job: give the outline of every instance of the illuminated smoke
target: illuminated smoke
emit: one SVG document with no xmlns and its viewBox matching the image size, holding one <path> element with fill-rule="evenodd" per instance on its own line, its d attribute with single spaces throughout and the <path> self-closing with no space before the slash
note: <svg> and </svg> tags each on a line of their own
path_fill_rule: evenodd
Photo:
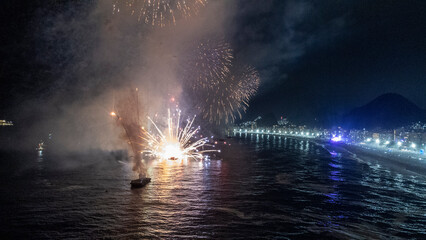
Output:
<svg viewBox="0 0 426 240">
<path fill-rule="evenodd" d="M 141 103 L 139 102 L 138 89 L 131 89 L 125 95 L 120 96 L 115 107 L 115 112 L 111 112 L 110 115 L 116 119 L 117 124 L 123 128 L 124 132 L 123 137 L 126 141 L 130 147 L 133 153 L 133 165 L 132 170 L 137 173 L 141 177 L 146 175 L 146 170 L 144 165 L 142 162 L 142 157 L 141 153 L 144 148 L 140 140 L 139 136 L 139 132 L 141 128 L 140 116 L 141 110 Z"/>
</svg>

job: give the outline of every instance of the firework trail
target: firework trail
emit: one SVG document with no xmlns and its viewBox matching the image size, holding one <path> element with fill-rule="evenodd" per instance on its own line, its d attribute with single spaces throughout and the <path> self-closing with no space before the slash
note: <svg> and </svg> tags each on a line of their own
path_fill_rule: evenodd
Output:
<svg viewBox="0 0 426 240">
<path fill-rule="evenodd" d="M 137 17 L 138 21 L 149 25 L 163 27 L 176 24 L 177 19 L 181 18 L 185 19 L 198 14 L 201 8 L 205 6 L 208 0 L 113 0 L 113 14 L 122 13 L 129 14 Z"/>
<path fill-rule="evenodd" d="M 186 51 L 182 60 L 180 69 L 183 71 L 183 79 L 185 79 L 186 83 L 190 85 L 193 90 L 198 90 L 202 89 L 213 88 L 221 84 L 226 81 L 226 77 L 229 75 L 233 57 L 232 51 L 230 44 L 221 39 L 204 39 L 199 42 L 197 47 Z"/>
<path fill-rule="evenodd" d="M 170 109 L 168 109 L 167 128 L 162 132 L 157 125 L 152 119 L 148 117 L 149 121 L 153 124 L 154 128 L 153 134 L 142 127 L 140 137 L 145 142 L 147 147 L 153 155 L 161 159 L 172 160 L 186 160 L 190 158 L 197 160 L 202 160 L 204 157 L 204 153 L 209 152 L 217 152 L 217 150 L 204 150 L 204 147 L 209 146 L 207 143 L 209 142 L 207 138 L 202 138 L 195 141 L 195 134 L 199 132 L 200 127 L 194 128 L 193 125 L 195 119 L 195 115 L 192 119 L 187 119 L 185 127 L 181 128 L 181 111 L 177 109 L 175 114 L 171 115 Z"/>
<path fill-rule="evenodd" d="M 140 142 L 139 133 L 141 127 L 140 122 L 139 116 L 140 112 L 140 106 L 138 94 L 138 90 L 131 89 L 127 94 L 123 95 L 119 98 L 115 107 L 115 112 L 111 112 L 111 116 L 115 118 L 117 122 L 124 130 L 123 138 L 127 141 L 132 151 L 134 156 L 133 161 L 133 171 L 140 175 L 138 176 L 143 178 L 146 174 L 146 170 L 144 165 L 142 162 L 142 158 L 141 153 L 144 149 L 144 145 Z"/>
<path fill-rule="evenodd" d="M 203 90 L 195 91 L 196 98 L 200 100 L 196 105 L 196 108 L 200 110 L 203 118 L 216 125 L 232 123 L 238 118 L 242 118 L 242 113 L 245 112 L 249 105 L 249 100 L 254 96 L 257 91 L 260 81 L 258 72 L 252 67 L 246 66 L 239 68 L 233 67 L 231 73 L 227 76 L 226 81 L 219 81 L 213 88 L 206 88 Z"/>
</svg>

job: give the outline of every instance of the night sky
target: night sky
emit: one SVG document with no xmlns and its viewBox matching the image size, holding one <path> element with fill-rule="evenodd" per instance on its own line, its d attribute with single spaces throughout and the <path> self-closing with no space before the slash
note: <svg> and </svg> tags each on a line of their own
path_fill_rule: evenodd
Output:
<svg viewBox="0 0 426 240">
<path fill-rule="evenodd" d="M 332 118 L 345 113 L 355 107 L 363 105 L 380 95 L 389 92 L 398 93 L 406 97 L 422 108 L 426 108 L 426 30 L 424 26 L 426 22 L 426 2 L 420 1 L 271 1 L 266 4 L 251 4 L 244 0 L 241 4 L 241 10 L 235 19 L 238 24 L 233 36 L 238 53 L 248 57 L 254 61 L 262 74 L 263 85 L 258 96 L 253 100 L 250 111 L 254 114 L 266 110 L 274 113 L 277 117 L 284 116 L 301 121 L 311 122 L 315 118 Z"/>
<path fill-rule="evenodd" d="M 195 239 L 426 239 L 426 0 L 28 0 L 1 0 L 0 14 L 0 239 L 102 239 L 106 238 L 129 239 Z M 287 118 L 289 122 L 277 121 L 281 117 Z"/>
<path fill-rule="evenodd" d="M 228 5 L 227 22 L 223 30 L 237 57 L 256 67 L 260 73 L 262 82 L 257 95 L 251 102 L 245 120 L 260 114 L 273 113 L 276 117 L 283 116 L 295 121 L 312 122 L 314 118 L 332 120 L 354 108 L 365 104 L 381 94 L 392 92 L 401 94 L 422 108 L 426 108 L 426 7 L 426 1 L 272 1 L 240 0 Z M 73 75 L 73 71 L 65 78 L 61 76 L 61 69 L 69 63 L 84 57 L 84 53 L 97 41 L 96 37 L 87 37 L 74 34 L 74 30 L 60 31 L 46 37 L 46 31 L 59 13 L 64 20 L 83 18 L 94 10 L 94 1 L 9 1 L 2 2 L 0 26 L 1 30 L 0 47 L 1 60 L 0 71 L 1 86 L 0 109 L 0 118 L 19 120 L 38 115 L 36 110 L 28 110 L 23 115 L 21 109 L 29 103 L 44 105 L 60 93 L 63 99 L 54 103 L 58 108 L 73 96 L 97 95 L 103 86 L 116 83 L 107 79 L 103 82 L 95 81 L 81 85 L 81 75 Z M 105 75 L 111 75 L 120 67 L 106 61 L 97 65 Z M 106 17 L 80 26 L 95 31 L 97 24 L 105 26 L 110 23 Z M 85 78 L 101 79 L 96 72 L 87 71 Z M 71 41 L 78 48 L 69 47 Z"/>
</svg>

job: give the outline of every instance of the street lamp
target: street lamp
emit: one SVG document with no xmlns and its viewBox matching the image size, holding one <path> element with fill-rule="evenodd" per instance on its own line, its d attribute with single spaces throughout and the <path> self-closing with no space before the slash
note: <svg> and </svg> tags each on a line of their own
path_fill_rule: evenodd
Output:
<svg viewBox="0 0 426 240">
<path fill-rule="evenodd" d="M 416 148 L 416 144 L 414 143 L 412 143 L 411 146 L 412 148 Z"/>
</svg>

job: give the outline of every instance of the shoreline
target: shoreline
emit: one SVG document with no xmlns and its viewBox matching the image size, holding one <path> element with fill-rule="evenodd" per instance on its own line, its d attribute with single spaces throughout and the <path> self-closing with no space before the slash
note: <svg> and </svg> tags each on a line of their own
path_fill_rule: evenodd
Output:
<svg viewBox="0 0 426 240">
<path fill-rule="evenodd" d="M 394 170 L 402 171 L 417 175 L 426 176 L 426 161 L 414 158 L 410 158 L 406 156 L 397 156 L 393 153 L 385 152 L 384 149 L 367 149 L 360 146 L 343 143 L 331 143 L 326 141 L 304 138 L 320 146 L 330 153 L 335 152 L 343 157 L 349 158 L 358 161 L 362 162 L 366 162 L 384 165 Z"/>
<path fill-rule="evenodd" d="M 422 176 L 426 176 L 426 158 L 422 156 L 422 160 L 408 156 L 396 156 L 397 152 L 386 152 L 385 149 L 365 148 L 361 146 L 354 145 L 345 143 L 332 143 L 328 141 L 321 139 L 310 138 L 298 136 L 286 135 L 281 135 L 284 137 L 290 138 L 298 140 L 305 140 L 313 143 L 321 147 L 332 155 L 336 154 L 335 158 L 336 157 L 343 157 L 351 159 L 357 161 L 361 162 L 365 162 L 383 165 L 388 167 L 391 169 L 408 173 Z M 405 155 L 400 153 L 399 155 Z"/>
</svg>

